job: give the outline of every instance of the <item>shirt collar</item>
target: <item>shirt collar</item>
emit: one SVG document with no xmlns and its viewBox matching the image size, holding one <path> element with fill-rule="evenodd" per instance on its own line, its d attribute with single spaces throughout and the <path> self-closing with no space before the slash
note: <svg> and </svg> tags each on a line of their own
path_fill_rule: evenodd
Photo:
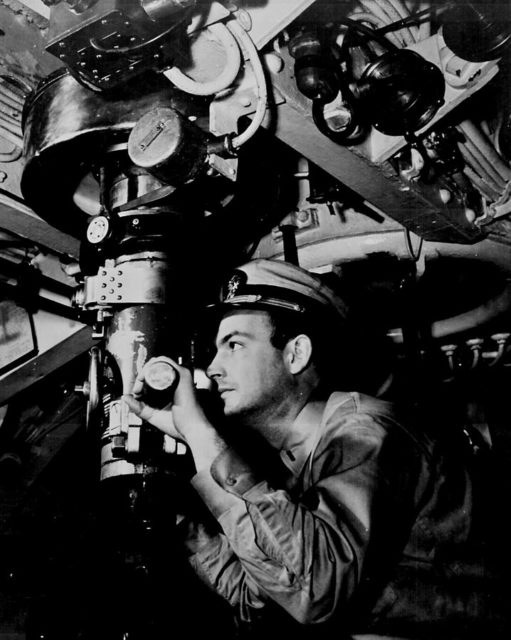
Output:
<svg viewBox="0 0 511 640">
<path fill-rule="evenodd" d="M 296 478 L 300 475 L 307 460 L 313 449 L 321 423 L 326 403 L 326 400 L 312 400 L 305 405 L 296 418 L 280 451 L 280 456 L 285 465 Z"/>
</svg>

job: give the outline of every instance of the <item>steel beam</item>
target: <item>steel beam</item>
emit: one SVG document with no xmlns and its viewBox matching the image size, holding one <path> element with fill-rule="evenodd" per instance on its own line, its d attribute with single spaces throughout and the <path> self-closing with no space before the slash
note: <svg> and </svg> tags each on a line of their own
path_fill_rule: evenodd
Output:
<svg viewBox="0 0 511 640">
<path fill-rule="evenodd" d="M 25 205 L 4 193 L 0 193 L 0 228 L 29 241 L 34 244 L 49 249 L 55 253 L 76 258 L 79 256 L 80 241 L 50 226 Z"/>
<path fill-rule="evenodd" d="M 285 64 L 281 72 L 271 77 L 277 106 L 272 129 L 277 137 L 289 146 L 334 177 L 377 209 L 395 220 L 419 236 L 431 241 L 465 243 L 475 243 L 486 236 L 466 219 L 464 208 L 458 204 L 445 204 L 441 202 L 436 185 L 420 185 L 401 181 L 389 163 L 373 163 L 358 153 L 356 148 L 337 144 L 319 132 L 312 119 L 310 102 L 298 92 L 292 73 L 294 62 L 286 52 L 282 52 Z"/>
<path fill-rule="evenodd" d="M 91 327 L 85 326 L 51 348 L 9 373 L 0 378 L 0 405 L 9 401 L 12 397 L 36 383 L 42 380 L 47 376 L 91 348 L 96 342 L 92 337 Z"/>
</svg>

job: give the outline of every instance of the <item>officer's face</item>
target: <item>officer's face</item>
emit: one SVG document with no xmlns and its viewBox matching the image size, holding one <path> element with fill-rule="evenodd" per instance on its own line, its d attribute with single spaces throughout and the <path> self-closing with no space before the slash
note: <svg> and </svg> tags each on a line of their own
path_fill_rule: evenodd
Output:
<svg viewBox="0 0 511 640">
<path fill-rule="evenodd" d="M 224 405 L 224 415 L 260 416 L 264 414 L 273 414 L 285 406 L 292 377 L 286 367 L 283 352 L 271 345 L 272 326 L 268 314 L 263 311 L 240 310 L 222 319 L 217 333 L 216 342 L 217 352 L 207 371 L 208 376 L 217 383 L 219 393 Z"/>
</svg>

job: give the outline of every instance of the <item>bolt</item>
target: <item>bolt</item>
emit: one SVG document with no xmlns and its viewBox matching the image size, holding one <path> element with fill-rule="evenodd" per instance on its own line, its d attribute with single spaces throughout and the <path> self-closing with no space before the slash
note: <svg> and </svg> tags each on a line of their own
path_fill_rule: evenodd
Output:
<svg viewBox="0 0 511 640">
<path fill-rule="evenodd" d="M 0 183 L 2 183 L 7 179 L 8 175 L 6 172 L 2 171 L 0 171 Z"/>
<path fill-rule="evenodd" d="M 308 222 L 310 218 L 310 212 L 307 210 L 299 210 L 297 213 L 296 217 L 298 222 L 303 223 Z"/>
</svg>

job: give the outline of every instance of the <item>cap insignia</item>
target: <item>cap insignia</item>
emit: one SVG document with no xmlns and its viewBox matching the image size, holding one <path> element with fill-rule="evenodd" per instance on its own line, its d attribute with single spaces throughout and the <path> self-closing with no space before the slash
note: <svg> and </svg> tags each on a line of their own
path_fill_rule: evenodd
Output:
<svg viewBox="0 0 511 640">
<path fill-rule="evenodd" d="M 245 279 L 240 273 L 234 273 L 229 280 L 226 285 L 225 290 L 225 296 L 224 300 L 229 300 L 233 298 L 236 294 L 239 288 L 243 283 Z"/>
</svg>

